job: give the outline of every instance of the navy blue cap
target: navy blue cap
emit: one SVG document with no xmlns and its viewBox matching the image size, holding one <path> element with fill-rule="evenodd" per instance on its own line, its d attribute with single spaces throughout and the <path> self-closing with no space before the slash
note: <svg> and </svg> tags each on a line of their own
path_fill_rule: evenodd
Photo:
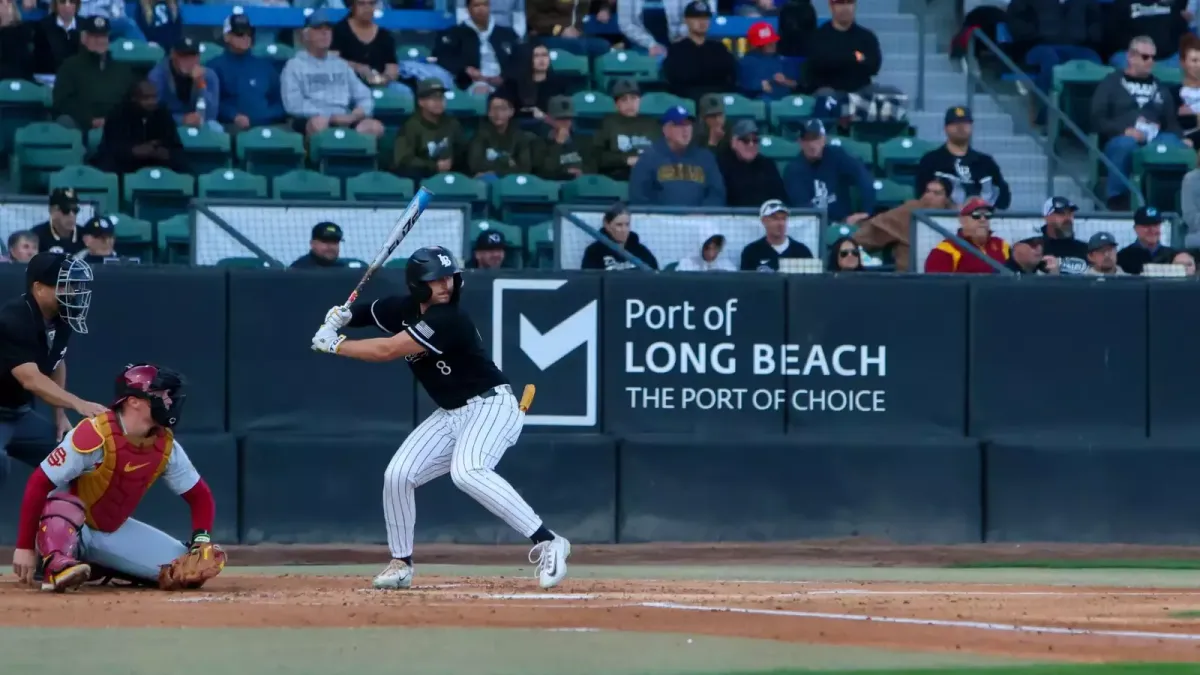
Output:
<svg viewBox="0 0 1200 675">
<path fill-rule="evenodd" d="M 1150 206 L 1143 206 L 1136 211 L 1134 215 L 1134 225 L 1161 225 L 1163 221 L 1162 214 L 1156 207 Z"/>
<path fill-rule="evenodd" d="M 94 216 L 85 223 L 80 230 L 81 235 L 96 236 L 115 236 L 115 228 L 112 222 L 109 218 L 102 216 Z"/>
<path fill-rule="evenodd" d="M 1088 242 L 1088 253 L 1095 251 L 1111 246 L 1116 247 L 1117 243 L 1113 235 L 1107 232 L 1099 232 L 1091 236 Z"/>
<path fill-rule="evenodd" d="M 810 119 L 804 123 L 801 132 L 801 138 L 825 137 L 826 133 L 826 129 L 824 123 L 818 119 Z"/>
</svg>

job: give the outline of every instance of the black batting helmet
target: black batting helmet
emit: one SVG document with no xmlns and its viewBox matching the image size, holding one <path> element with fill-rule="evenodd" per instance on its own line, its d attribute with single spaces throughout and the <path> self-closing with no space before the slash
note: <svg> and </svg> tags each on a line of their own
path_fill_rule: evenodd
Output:
<svg viewBox="0 0 1200 675">
<path fill-rule="evenodd" d="M 114 408 L 128 398 L 133 397 L 147 400 L 151 405 L 151 417 L 156 424 L 169 428 L 177 424 L 186 395 L 181 391 L 185 383 L 182 374 L 168 368 L 146 363 L 127 365 L 120 375 L 116 378 Z M 170 400 L 170 404 L 162 397 L 151 392 L 165 392 Z"/>
<path fill-rule="evenodd" d="M 451 297 L 451 302 L 457 302 L 463 282 L 462 273 L 452 253 L 442 246 L 420 248 L 409 257 L 406 266 L 406 282 L 412 296 L 419 302 L 427 302 L 432 294 L 428 283 L 448 277 L 454 277 L 454 290 Z"/>
</svg>

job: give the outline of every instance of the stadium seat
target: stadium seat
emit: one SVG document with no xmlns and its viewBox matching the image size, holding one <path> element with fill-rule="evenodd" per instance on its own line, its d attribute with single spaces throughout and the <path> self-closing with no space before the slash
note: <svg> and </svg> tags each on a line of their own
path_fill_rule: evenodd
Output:
<svg viewBox="0 0 1200 675">
<path fill-rule="evenodd" d="M 427 187 L 434 194 L 433 202 L 446 202 L 465 203 L 471 205 L 473 213 L 481 214 L 486 210 L 489 191 L 487 183 L 473 179 L 461 173 L 450 172 L 435 175 L 422 181 L 422 185 Z"/>
<path fill-rule="evenodd" d="M 144 74 L 165 58 L 165 50 L 157 45 L 141 41 L 128 39 L 117 39 L 110 43 L 109 52 L 114 61 L 126 63 L 136 70 Z"/>
<path fill-rule="evenodd" d="M 159 261 L 174 264 L 186 264 L 190 262 L 191 233 L 191 218 L 189 214 L 181 214 L 159 222 L 157 228 L 156 242 Z"/>
<path fill-rule="evenodd" d="M 99 213 L 110 213 L 118 210 L 120 202 L 120 186 L 117 174 L 107 173 L 86 165 L 77 165 L 62 169 L 49 177 L 49 188 L 73 188 L 83 201 L 96 201 Z"/>
<path fill-rule="evenodd" d="M 873 147 L 869 144 L 842 137 L 829 137 L 827 145 L 840 147 L 846 151 L 851 155 L 863 161 L 870 170 L 875 164 Z"/>
<path fill-rule="evenodd" d="M 472 94 L 461 91 L 446 91 L 446 113 L 457 117 L 465 129 L 472 133 L 477 127 L 479 120 L 486 116 L 487 108 L 487 99 L 485 95 Z"/>
<path fill-rule="evenodd" d="M 553 242 L 554 220 L 548 220 L 524 228 L 526 252 L 526 267 L 533 267 L 545 269 L 552 269 L 556 267 L 558 262 Z"/>
<path fill-rule="evenodd" d="M 270 197 L 266 177 L 252 174 L 236 169 L 218 169 L 197 177 L 197 189 L 199 197 L 211 199 L 266 199 Z"/>
<path fill-rule="evenodd" d="M 493 219 L 473 221 L 471 228 L 471 238 L 472 242 L 483 231 L 499 231 L 505 236 L 507 243 L 505 250 L 505 260 L 502 267 L 508 269 L 522 269 L 525 265 L 525 257 L 526 253 L 524 228 Z"/>
<path fill-rule="evenodd" d="M 876 212 L 887 210 L 902 204 L 913 196 L 912 187 L 892 180 L 884 179 L 876 179 L 873 184 L 875 190 Z"/>
<path fill-rule="evenodd" d="M 674 271 L 678 268 L 679 261 L 674 261 L 669 263 L 668 263 L 663 267 L 663 271 Z"/>
<path fill-rule="evenodd" d="M 231 146 L 231 138 L 229 134 L 206 127 L 189 127 L 181 126 L 178 130 L 189 169 L 193 174 L 205 174 L 219 169 L 232 168 Z"/>
<path fill-rule="evenodd" d="M 1181 209 L 1180 196 L 1183 176 L 1196 166 L 1196 150 L 1183 146 L 1176 147 L 1151 142 L 1141 148 L 1134 156 L 1132 178 L 1135 185 L 1140 181 L 1143 193 L 1148 203 L 1157 206 L 1160 210 L 1177 212 Z"/>
<path fill-rule="evenodd" d="M 103 127 L 99 127 L 88 130 L 85 144 L 88 155 L 93 155 L 98 151 L 103 138 Z"/>
<path fill-rule="evenodd" d="M 592 174 L 584 174 L 570 181 L 566 181 L 561 184 L 561 202 L 567 204 L 589 204 L 607 207 L 618 201 L 626 201 L 628 197 L 628 183 L 615 180 L 604 175 Z"/>
<path fill-rule="evenodd" d="M 84 157 L 82 134 L 77 130 L 67 128 L 52 122 L 37 122 L 24 126 L 16 131 L 13 141 L 13 151 L 10 157 L 10 178 L 19 192 L 28 193 L 44 193 L 49 186 L 49 175 L 67 167 L 82 164 Z"/>
<path fill-rule="evenodd" d="M 832 223 L 826 228 L 822 234 L 821 245 L 822 250 L 828 249 L 837 239 L 847 236 L 851 236 L 857 231 L 858 227 L 853 225 L 849 225 L 844 223 Z"/>
<path fill-rule="evenodd" d="M 337 178 L 344 178 L 375 170 L 377 158 L 376 138 L 348 129 L 330 128 L 309 137 L 309 159 L 320 173 Z"/>
<path fill-rule="evenodd" d="M 51 101 L 51 93 L 50 88 L 21 80 L 2 80 L 0 84 L 0 156 L 7 154 L 11 149 L 13 139 L 17 130 L 28 124 L 46 120 Z"/>
<path fill-rule="evenodd" d="M 341 197 L 341 183 L 338 179 L 323 175 L 317 172 L 303 169 L 297 169 L 276 177 L 273 182 L 272 193 L 274 199 L 286 201 L 323 201 L 330 200 L 339 201 Z"/>
<path fill-rule="evenodd" d="M 917 138 L 894 138 L 878 145 L 877 149 L 878 159 L 878 166 L 883 176 L 910 186 L 914 183 L 918 165 L 923 156 L 936 148 L 936 144 Z"/>
<path fill-rule="evenodd" d="M 771 126 L 777 134 L 791 138 L 798 135 L 800 126 L 813 115 L 815 101 L 812 97 L 801 95 L 797 95 L 771 102 L 768 109 Z"/>
<path fill-rule="evenodd" d="M 305 156 L 304 138 L 301 134 L 276 128 L 264 128 L 245 130 L 235 137 L 236 157 L 238 162 L 246 171 L 271 178 L 295 169 L 304 168 Z"/>
<path fill-rule="evenodd" d="M 553 73 L 571 83 L 573 88 L 580 86 L 588 86 L 590 79 L 590 71 L 587 57 L 578 55 L 559 49 L 549 49 L 549 56 Z"/>
<path fill-rule="evenodd" d="M 648 55 L 625 50 L 613 50 L 595 59 L 595 83 L 597 88 L 603 91 L 608 91 L 613 79 L 627 78 L 641 83 L 656 82 L 659 78 L 659 67 L 657 59 Z"/>
<path fill-rule="evenodd" d="M 348 178 L 345 183 L 345 197 L 349 201 L 386 202 L 402 202 L 407 203 L 415 193 L 415 188 L 412 180 L 405 178 L 400 178 L 388 172 L 372 171 Z"/>
<path fill-rule="evenodd" d="M 598 91 L 581 91 L 572 96 L 575 109 L 575 130 L 582 135 L 592 135 L 606 115 L 616 112 L 616 107 L 612 98 Z"/>
<path fill-rule="evenodd" d="M 395 92 L 389 89 L 375 89 L 371 91 L 375 103 L 373 117 L 378 120 L 386 127 L 399 128 L 404 122 L 414 112 L 414 102 L 412 98 Z"/>
<path fill-rule="evenodd" d="M 395 52 L 396 56 L 399 61 L 412 60 L 420 60 L 430 57 L 432 52 L 428 47 L 418 44 L 409 44 L 407 45 L 398 45 Z"/>
<path fill-rule="evenodd" d="M 532 175 L 519 174 L 506 176 L 492 184 L 492 204 L 500 215 L 501 220 L 514 225 L 531 225 L 550 217 L 559 198 L 560 189 L 558 182 L 545 180 Z"/>
<path fill-rule="evenodd" d="M 643 95 L 638 116 L 657 119 L 669 108 L 679 105 L 685 107 L 691 115 L 695 115 L 695 102 L 690 100 L 681 98 L 669 93 L 661 92 L 650 92 Z"/>
<path fill-rule="evenodd" d="M 788 163 L 799 155 L 800 149 L 798 142 L 789 138 L 774 136 L 761 136 L 760 141 L 760 153 L 765 157 L 775 162 L 781 174 Z"/>
<path fill-rule="evenodd" d="M 905 120 L 891 121 L 855 122 L 850 128 L 850 136 L 855 140 L 874 145 L 878 145 L 893 139 L 905 137 L 911 137 L 915 135 L 915 129 Z"/>
<path fill-rule="evenodd" d="M 157 222 L 185 212 L 195 192 L 195 178 L 190 175 L 179 174 L 165 168 L 143 168 L 135 173 L 124 175 L 123 197 L 125 202 L 132 207 L 133 216 L 139 219 Z"/>
<path fill-rule="evenodd" d="M 224 52 L 224 48 L 216 43 L 208 42 L 200 42 L 200 63 L 205 64 L 220 55 Z"/>
<path fill-rule="evenodd" d="M 751 119 L 759 123 L 765 123 L 767 119 L 767 113 L 766 104 L 762 101 L 750 99 L 742 95 L 734 93 L 721 94 L 725 108 L 726 119 L 731 122 L 741 119 Z"/>
<path fill-rule="evenodd" d="M 153 224 L 121 213 L 112 213 L 106 215 L 113 225 L 115 236 L 115 245 L 121 255 L 137 257 L 144 263 L 152 262 L 154 257 L 154 249 Z M 187 218 L 186 214 L 181 217 Z"/>
<path fill-rule="evenodd" d="M 253 46 L 252 53 L 257 56 L 273 61 L 281 67 L 289 59 L 294 55 L 294 48 L 283 44 L 269 43 L 260 43 Z"/>
<path fill-rule="evenodd" d="M 230 258 L 224 258 L 217 261 L 216 266 L 223 268 L 271 268 L 271 263 L 260 258 L 254 257 L 232 257 Z"/>
<path fill-rule="evenodd" d="M 1092 97 L 1097 86 L 1113 69 L 1109 66 L 1080 60 L 1054 66 L 1052 99 L 1068 118 L 1086 134 L 1091 132 L 1090 106 Z M 1053 124 L 1048 130 L 1052 147 L 1060 131 L 1059 124 Z"/>
<path fill-rule="evenodd" d="M 1158 63 L 1152 67 L 1152 74 L 1161 81 L 1169 85 L 1178 86 L 1182 84 L 1182 69 L 1177 65 L 1169 65 Z"/>
</svg>

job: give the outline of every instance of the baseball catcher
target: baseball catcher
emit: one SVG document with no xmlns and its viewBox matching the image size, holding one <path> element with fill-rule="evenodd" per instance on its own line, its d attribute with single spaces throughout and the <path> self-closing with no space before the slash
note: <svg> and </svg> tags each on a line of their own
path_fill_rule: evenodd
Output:
<svg viewBox="0 0 1200 675">
<path fill-rule="evenodd" d="M 33 473 L 26 486 L 19 523 L 17 550 L 12 563 L 19 580 L 32 584 L 40 563 L 43 591 L 62 592 L 98 578 L 115 576 L 166 590 L 197 588 L 223 570 L 227 555 L 209 538 L 216 513 L 212 493 L 172 434 L 186 397 L 181 374 L 153 364 L 128 365 L 116 380 L 116 398 L 109 412 L 84 420 L 74 427 Z M 130 517 L 150 487 L 159 477 L 190 506 L 193 535 L 187 544 Z"/>
</svg>

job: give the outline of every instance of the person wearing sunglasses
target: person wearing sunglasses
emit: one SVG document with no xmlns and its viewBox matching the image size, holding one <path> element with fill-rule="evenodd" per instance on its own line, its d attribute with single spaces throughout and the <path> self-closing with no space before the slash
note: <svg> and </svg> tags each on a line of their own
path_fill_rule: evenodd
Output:
<svg viewBox="0 0 1200 675">
<path fill-rule="evenodd" d="M 1046 255 L 1044 251 L 1044 236 L 1041 228 L 1036 228 L 1026 237 L 1016 242 L 1012 248 L 1012 254 L 1005 266 L 1018 275 L 1059 274 L 1061 270 L 1058 258 L 1051 255 Z"/>
<path fill-rule="evenodd" d="M 731 207 L 758 207 L 766 201 L 786 199 L 787 195 L 781 175 L 775 162 L 761 154 L 762 141 L 757 123 L 750 119 L 740 119 L 733 125 L 730 144 L 716 152 L 717 162 L 725 185 L 727 205 Z"/>
<path fill-rule="evenodd" d="M 79 211 L 79 200 L 76 192 L 70 188 L 56 188 L 51 191 L 49 199 L 49 219 L 31 229 L 38 241 L 38 251 L 45 252 L 63 253 L 73 255 L 86 248 L 77 228 L 77 215 Z"/>
<path fill-rule="evenodd" d="M 1004 265 L 1012 255 L 1009 243 L 991 233 L 990 223 L 995 210 L 986 200 L 976 197 L 967 201 L 960 210 L 958 237 L 972 245 L 997 264 Z M 945 239 L 930 252 L 924 263 L 924 273 L 987 274 L 997 273 L 995 267 L 973 252 L 963 248 L 953 239 Z"/>
<path fill-rule="evenodd" d="M 859 247 L 851 237 L 844 236 L 837 239 L 830 248 L 826 261 L 825 270 L 831 272 L 846 272 L 863 271 L 862 257 Z"/>
</svg>

